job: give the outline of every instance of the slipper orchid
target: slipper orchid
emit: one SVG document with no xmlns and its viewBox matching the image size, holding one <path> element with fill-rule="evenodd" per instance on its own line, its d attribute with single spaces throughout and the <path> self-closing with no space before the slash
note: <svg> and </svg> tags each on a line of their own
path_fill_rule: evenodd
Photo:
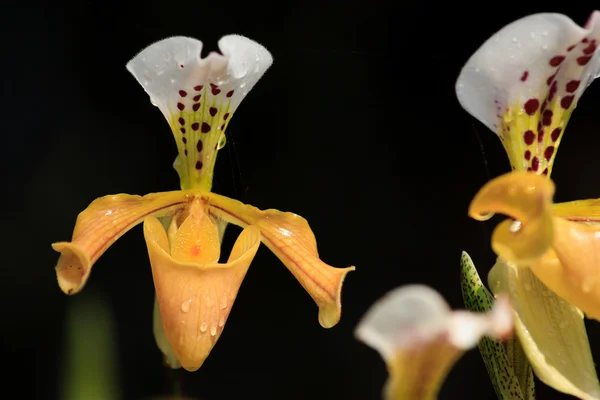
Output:
<svg viewBox="0 0 600 400">
<path fill-rule="evenodd" d="M 466 311 L 452 311 L 441 295 L 430 287 L 422 285 L 408 285 L 393 290 L 373 305 L 359 323 L 355 332 L 356 338 L 378 351 L 387 364 L 390 377 L 384 391 L 384 398 L 388 400 L 431 400 L 435 399 L 446 375 L 461 355 L 466 351 L 476 346 L 482 337 L 487 336 L 500 340 L 509 337 L 513 331 L 513 313 L 507 298 L 500 298 L 488 313 L 474 313 Z"/>
<path fill-rule="evenodd" d="M 125 194 L 110 195 L 94 200 L 77 218 L 71 242 L 54 243 L 52 248 L 61 253 L 56 269 L 59 286 L 66 294 L 75 294 L 83 288 L 96 261 L 115 241 L 133 227 L 142 222 L 156 290 L 154 330 L 158 346 L 165 354 L 167 363 L 173 367 L 183 366 L 188 371 L 195 371 L 201 366 L 220 336 L 240 286 L 261 242 L 274 252 L 319 306 L 319 323 L 326 328 L 336 325 L 341 316 L 341 288 L 345 275 L 355 267 L 333 268 L 320 260 L 314 235 L 305 219 L 295 214 L 271 209 L 264 211 L 237 201 L 211 192 L 213 172 L 217 153 L 225 144 L 225 130 L 236 108 L 272 63 L 271 54 L 261 45 L 245 37 L 232 35 L 219 39 L 221 54 L 211 53 L 204 59 L 200 58 L 202 42 L 184 37 L 172 37 L 153 44 L 145 49 L 127 64 L 127 68 L 150 95 L 152 103 L 160 109 L 170 125 L 179 153 L 174 164 L 181 180 L 181 190 L 137 196 Z M 221 237 L 228 222 L 243 228 L 226 263 L 219 263 Z M 164 227 L 158 217 L 167 217 Z"/>
<path fill-rule="evenodd" d="M 542 381 L 560 391 L 585 399 L 600 399 L 600 390 L 581 313 L 577 307 L 596 318 L 600 315 L 594 290 L 597 279 L 595 270 L 600 259 L 594 258 L 594 228 L 580 223 L 598 221 L 598 202 L 594 200 L 551 206 L 554 184 L 548 179 L 568 120 L 584 90 L 600 73 L 600 12 L 595 11 L 582 29 L 566 16 L 546 13 L 525 17 L 503 28 L 478 49 L 461 71 L 456 88 L 459 101 L 468 112 L 498 134 L 507 152 L 513 172 L 489 182 L 475 197 L 469 209 L 469 216 L 484 221 L 497 212 L 507 214 L 516 220 L 502 222 L 495 231 L 491 245 L 500 258 L 490 274 L 490 285 L 495 293 L 508 292 L 517 317 L 516 332 L 536 374 Z"/>
</svg>

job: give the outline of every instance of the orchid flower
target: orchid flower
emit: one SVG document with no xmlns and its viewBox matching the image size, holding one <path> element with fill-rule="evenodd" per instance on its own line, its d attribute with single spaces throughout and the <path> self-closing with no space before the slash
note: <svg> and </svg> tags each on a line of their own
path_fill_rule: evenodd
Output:
<svg viewBox="0 0 600 400">
<path fill-rule="evenodd" d="M 213 173 L 217 153 L 225 144 L 225 130 L 239 104 L 272 63 L 272 56 L 263 46 L 243 36 L 229 35 L 219 40 L 220 54 L 214 52 L 201 59 L 201 41 L 185 37 L 172 37 L 153 44 L 142 51 L 127 64 L 127 68 L 144 88 L 169 123 L 179 152 L 174 164 L 180 178 L 181 190 L 136 196 L 127 194 L 110 195 L 96 199 L 77 218 L 71 242 L 54 243 L 52 247 L 61 254 L 56 269 L 59 287 L 67 294 L 75 294 L 83 288 L 96 261 L 115 241 L 133 227 L 142 222 L 156 291 L 154 330 L 158 346 L 164 352 L 168 365 L 192 371 L 199 369 L 221 334 L 240 286 L 262 241 L 285 265 L 319 306 L 319 323 L 326 329 L 336 325 L 341 316 L 341 288 L 345 275 L 355 267 L 334 268 L 320 260 L 314 235 L 305 219 L 295 214 L 271 209 L 263 210 L 211 192 Z M 243 228 L 226 263 L 219 263 L 222 233 L 229 222 Z M 167 217 L 164 227 L 158 217 Z"/>
<path fill-rule="evenodd" d="M 551 205 L 554 187 L 549 178 L 567 122 L 585 89 L 600 74 L 600 12 L 595 11 L 582 28 L 566 16 L 547 13 L 528 16 L 503 28 L 481 46 L 462 69 L 456 88 L 458 99 L 466 110 L 498 135 L 506 149 L 513 172 L 493 180 L 483 187 L 471 203 L 468 215 L 479 220 L 489 219 L 494 212 L 506 214 L 515 219 L 503 222 L 496 228 L 492 240 L 492 248 L 499 257 L 489 276 L 490 285 L 494 293 L 508 293 L 516 316 L 516 332 L 535 373 L 542 381 L 558 390 L 583 399 L 600 399 L 600 387 L 594 366 L 581 310 L 594 318 L 600 317 L 600 298 L 596 289 L 600 256 L 597 250 L 598 227 L 582 224 L 600 222 L 600 201 L 590 200 Z"/>
<path fill-rule="evenodd" d="M 482 337 L 487 336 L 500 340 L 509 337 L 513 331 L 513 314 L 507 297 L 500 298 L 488 313 L 474 313 L 467 311 L 452 311 L 442 296 L 432 288 L 422 285 L 408 285 L 393 290 L 375 303 L 358 324 L 355 334 L 358 339 L 378 351 L 387 364 L 390 377 L 384 390 L 384 399 L 389 400 L 432 400 L 436 398 L 445 377 L 454 364 L 464 352 L 476 346 Z"/>
</svg>

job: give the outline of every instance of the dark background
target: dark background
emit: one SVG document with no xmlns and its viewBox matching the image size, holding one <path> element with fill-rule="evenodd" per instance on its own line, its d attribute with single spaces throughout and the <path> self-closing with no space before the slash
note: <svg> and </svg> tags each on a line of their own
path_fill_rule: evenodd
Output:
<svg viewBox="0 0 600 400">
<path fill-rule="evenodd" d="M 203 367 L 195 373 L 178 372 L 184 393 L 203 400 L 251 398 L 274 399 L 379 399 L 387 373 L 380 355 L 353 338 L 354 327 L 367 308 L 388 290 L 407 283 L 423 282 L 439 290 L 453 307 L 463 307 L 459 284 L 459 257 L 467 249 L 484 277 L 495 259 L 488 243 L 495 220 L 484 224 L 469 219 L 465 213 L 471 197 L 489 179 L 510 169 L 499 139 L 460 108 L 453 87 L 462 65 L 480 44 L 501 27 L 527 14 L 550 11 L 564 13 L 583 25 L 593 8 L 593 2 L 474 3 L 417 1 L 310 4 L 306 2 L 253 2 L 149 1 L 130 3 L 94 0 L 68 4 L 44 2 L 3 3 L 0 14 L 3 37 L 2 81 L 3 141 L 3 260 L 0 273 L 3 320 L 0 334 L 3 392 L 18 390 L 19 398 L 50 399 L 58 397 L 64 365 L 65 318 L 68 305 L 94 293 L 108 303 L 115 319 L 119 385 L 125 400 L 167 394 L 173 385 L 152 336 L 153 284 L 141 227 L 137 227 L 113 245 L 98 262 L 83 293 L 69 298 L 58 289 L 53 268 L 58 256 L 50 247 L 51 242 L 70 239 L 76 216 L 96 197 L 123 192 L 137 194 L 176 189 L 180 186 L 172 164 L 177 152 L 166 120 L 124 66 L 143 47 L 168 36 L 187 35 L 202 39 L 207 53 L 225 33 L 240 33 L 265 45 L 274 56 L 274 64 L 236 112 L 216 168 L 214 190 L 259 207 L 292 211 L 307 218 L 317 237 L 322 260 L 337 267 L 356 265 L 343 287 L 343 319 L 329 331 L 318 326 L 316 306 L 279 260 L 263 246 L 252 264 L 220 340 Z M 559 201 L 600 196 L 598 150 L 600 143 L 600 83 L 587 90 L 570 122 L 553 175 Z M 465 354 L 452 371 L 441 392 L 441 399 L 496 399 L 477 350 Z M 598 360 L 599 324 L 588 320 L 590 338 Z M 567 398 L 538 382 L 538 399 Z M 240 230 L 230 227 L 226 240 L 230 244 Z"/>
</svg>

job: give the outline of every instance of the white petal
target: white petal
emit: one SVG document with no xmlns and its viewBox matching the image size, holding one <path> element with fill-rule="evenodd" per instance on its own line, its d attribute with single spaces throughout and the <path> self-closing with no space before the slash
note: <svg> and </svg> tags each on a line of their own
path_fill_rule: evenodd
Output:
<svg viewBox="0 0 600 400">
<path fill-rule="evenodd" d="M 504 339 L 508 337 L 512 334 L 514 323 L 513 311 L 507 298 L 505 297 L 496 301 L 491 312 L 484 314 L 478 314 L 466 311 L 457 311 L 453 312 L 447 327 L 449 338 L 453 345 L 464 350 L 472 349 L 476 345 L 482 337 L 487 336 L 497 339 Z"/>
<path fill-rule="evenodd" d="M 387 362 L 391 361 L 399 349 L 411 347 L 432 340 L 445 332 L 450 312 L 448 305 L 438 292 L 427 286 L 421 285 L 409 285 L 395 289 L 376 302 L 358 324 L 355 334 L 358 339 L 378 351 Z"/>
<path fill-rule="evenodd" d="M 175 139 L 179 154 L 174 165 L 179 174 L 182 189 L 196 188 L 204 190 L 211 190 L 213 174 L 217 151 L 225 145 L 225 131 L 234 112 L 242 100 L 270 66 L 273 60 L 271 54 L 261 45 L 247 38 L 237 35 L 229 35 L 220 39 L 219 46 L 223 54 L 211 53 L 205 59 L 201 59 L 202 41 L 185 37 L 172 37 L 153 44 L 143 50 L 127 64 L 127 68 L 144 88 L 149 95 L 153 104 L 159 107 L 169 123 Z"/>
<path fill-rule="evenodd" d="M 583 91 L 600 73 L 600 52 L 596 46 L 600 41 L 600 12 L 595 11 L 583 29 L 564 15 L 547 13 L 528 16 L 506 26 L 484 43 L 469 60 L 462 70 L 456 85 L 456 92 L 460 103 L 469 113 L 500 135 L 509 154 L 513 167 L 520 170 L 529 168 L 540 173 L 549 168 L 567 121 Z"/>
<path fill-rule="evenodd" d="M 127 68 L 135 77 L 148 93 L 153 101 L 169 119 L 169 113 L 178 111 L 178 104 L 183 104 L 185 110 L 190 110 L 196 102 L 193 97 L 199 95 L 209 97 L 200 101 L 210 103 L 214 101 L 218 103 L 231 102 L 230 112 L 234 111 L 244 97 L 272 64 L 273 60 L 271 54 L 261 45 L 245 37 L 237 35 L 228 35 L 220 39 L 219 44 L 222 55 L 213 52 L 204 59 L 201 58 L 202 42 L 196 39 L 185 37 L 171 37 L 152 44 L 143 50 L 127 64 Z M 182 97 L 180 91 L 186 92 Z M 201 87 L 206 90 L 196 90 Z"/>
</svg>

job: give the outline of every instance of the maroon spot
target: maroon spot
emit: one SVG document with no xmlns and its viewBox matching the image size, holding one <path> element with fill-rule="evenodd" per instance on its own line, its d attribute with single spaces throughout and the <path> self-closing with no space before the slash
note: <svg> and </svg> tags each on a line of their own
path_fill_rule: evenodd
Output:
<svg viewBox="0 0 600 400">
<path fill-rule="evenodd" d="M 543 113 L 544 110 L 546 110 L 547 106 L 547 100 L 544 100 L 544 101 L 541 106 L 540 109 Z"/>
<path fill-rule="evenodd" d="M 538 141 L 540 144 L 543 140 L 544 136 L 545 133 L 543 129 L 538 132 Z"/>
<path fill-rule="evenodd" d="M 234 94 L 234 90 L 230 90 L 226 95 L 226 97 L 230 98 Z"/>
<path fill-rule="evenodd" d="M 179 124 L 181 125 L 185 125 L 185 121 L 184 118 L 180 117 L 178 120 Z"/>
<path fill-rule="evenodd" d="M 544 168 L 546 169 L 541 173 L 544 175 L 548 175 L 548 168 Z"/>
<path fill-rule="evenodd" d="M 220 130 L 224 130 L 225 128 L 225 124 L 223 124 L 222 126 L 221 124 Z"/>
<path fill-rule="evenodd" d="M 560 135 L 562 131 L 562 128 L 560 127 L 558 127 L 554 129 L 551 134 L 551 139 L 555 142 L 556 142 Z"/>
<path fill-rule="evenodd" d="M 198 111 L 200 107 L 201 104 L 200 103 L 197 103 L 193 104 L 193 108 L 192 106 L 193 111 Z"/>
<path fill-rule="evenodd" d="M 533 157 L 531 164 L 531 166 L 532 170 L 537 172 L 539 168 L 539 161 L 538 157 Z"/>
<path fill-rule="evenodd" d="M 529 73 L 528 71 L 524 71 L 520 79 L 523 83 L 524 82 L 527 80 Z"/>
<path fill-rule="evenodd" d="M 177 103 L 177 108 L 181 111 L 183 111 L 185 108 L 184 104 L 180 103 Z"/>
<path fill-rule="evenodd" d="M 549 110 L 545 110 L 543 113 L 543 115 L 542 122 L 544 126 L 548 126 L 551 125 L 553 113 Z"/>
<path fill-rule="evenodd" d="M 587 56 L 583 56 L 579 57 L 576 59 L 578 64 L 582 66 L 586 65 L 589 61 L 591 59 L 591 55 L 585 55 Z"/>
<path fill-rule="evenodd" d="M 223 120 L 227 120 L 230 114 L 229 113 L 225 113 L 223 117 Z"/>
<path fill-rule="evenodd" d="M 568 109 L 571 105 L 574 99 L 574 97 L 573 95 L 570 95 L 563 97 L 560 102 L 561 106 L 565 109 Z"/>
<path fill-rule="evenodd" d="M 531 130 L 527 130 L 524 134 L 524 140 L 527 145 L 529 145 L 533 144 L 535 137 L 535 135 L 533 131 Z"/>
<path fill-rule="evenodd" d="M 210 107 L 209 112 L 209 114 L 213 117 L 217 114 L 217 110 L 218 111 L 216 107 Z"/>
<path fill-rule="evenodd" d="M 198 152 L 201 152 L 203 148 L 203 142 L 200 140 L 198 140 L 197 145 L 196 147 Z"/>
<path fill-rule="evenodd" d="M 528 173 L 529 171 L 533 171 L 534 170 L 530 167 L 527 168 Z"/>
<path fill-rule="evenodd" d="M 556 73 L 548 77 L 546 81 L 547 85 L 551 85 L 551 84 L 554 79 L 556 75 Z"/>
<path fill-rule="evenodd" d="M 538 131 L 542 130 L 542 121 L 539 121 L 537 125 L 537 129 Z"/>
<path fill-rule="evenodd" d="M 185 134 L 186 133 L 186 129 L 182 127 L 181 126 L 180 130 L 182 134 Z"/>
<path fill-rule="evenodd" d="M 565 56 L 560 55 L 552 58 L 551 58 L 550 62 L 549 62 L 551 66 L 556 67 L 560 65 L 563 61 L 565 58 Z"/>
<path fill-rule="evenodd" d="M 548 97 L 548 101 L 552 101 L 552 100 L 556 93 L 558 89 L 557 85 L 557 81 L 553 81 L 549 91 Z"/>
<path fill-rule="evenodd" d="M 202 168 L 203 164 L 201 161 L 197 161 L 195 165 L 196 170 L 200 170 Z"/>
<path fill-rule="evenodd" d="M 576 45 L 572 45 L 568 47 L 567 50 L 569 52 L 574 49 Z"/>
<path fill-rule="evenodd" d="M 530 150 L 526 150 L 524 156 L 525 160 L 528 160 L 529 161 L 531 157 L 531 153 Z"/>
<path fill-rule="evenodd" d="M 587 43 L 588 42 L 588 38 L 587 37 L 581 40 L 583 41 L 580 42 L 584 43 Z"/>
<path fill-rule="evenodd" d="M 597 46 L 595 42 L 593 40 L 593 42 L 589 44 L 586 48 L 583 49 L 583 53 L 587 55 L 589 55 L 593 53 L 596 49 Z"/>
<path fill-rule="evenodd" d="M 555 148 L 552 146 L 550 146 L 546 148 L 544 152 L 544 155 L 547 161 L 551 161 L 550 160 L 554 153 Z"/>
<path fill-rule="evenodd" d="M 187 139 L 184 137 L 183 136 L 182 140 L 185 145 L 187 143 Z"/>
<path fill-rule="evenodd" d="M 570 93 L 574 93 L 576 91 L 580 84 L 580 81 L 578 80 L 570 80 L 566 85 L 566 91 Z"/>
<path fill-rule="evenodd" d="M 193 99 L 194 102 L 198 102 L 200 100 L 201 96 L 199 93 L 198 95 L 194 96 Z"/>
<path fill-rule="evenodd" d="M 188 154 L 188 150 L 186 148 L 184 151 L 185 156 L 189 155 Z"/>
<path fill-rule="evenodd" d="M 218 95 L 221 91 L 218 87 L 217 85 L 211 83 L 210 85 L 211 87 L 211 91 L 214 96 Z"/>
<path fill-rule="evenodd" d="M 209 124 L 205 122 L 202 123 L 201 131 L 202 133 L 206 133 L 210 132 L 211 129 Z"/>
<path fill-rule="evenodd" d="M 184 65 L 182 64 L 180 64 L 180 68 L 184 68 Z"/>
<path fill-rule="evenodd" d="M 197 131 L 199 128 L 199 123 L 197 122 L 193 123 L 191 126 L 192 130 Z"/>
<path fill-rule="evenodd" d="M 187 96 L 187 92 L 183 90 L 179 90 L 179 94 L 181 97 L 185 97 Z"/>
<path fill-rule="evenodd" d="M 201 91 L 203 89 L 203 85 L 198 85 L 194 87 L 194 90 L 197 91 Z"/>
<path fill-rule="evenodd" d="M 534 115 L 537 110 L 538 110 L 539 104 L 539 100 L 538 100 L 534 98 L 527 100 L 527 101 L 524 106 L 525 111 L 530 115 Z"/>
</svg>

